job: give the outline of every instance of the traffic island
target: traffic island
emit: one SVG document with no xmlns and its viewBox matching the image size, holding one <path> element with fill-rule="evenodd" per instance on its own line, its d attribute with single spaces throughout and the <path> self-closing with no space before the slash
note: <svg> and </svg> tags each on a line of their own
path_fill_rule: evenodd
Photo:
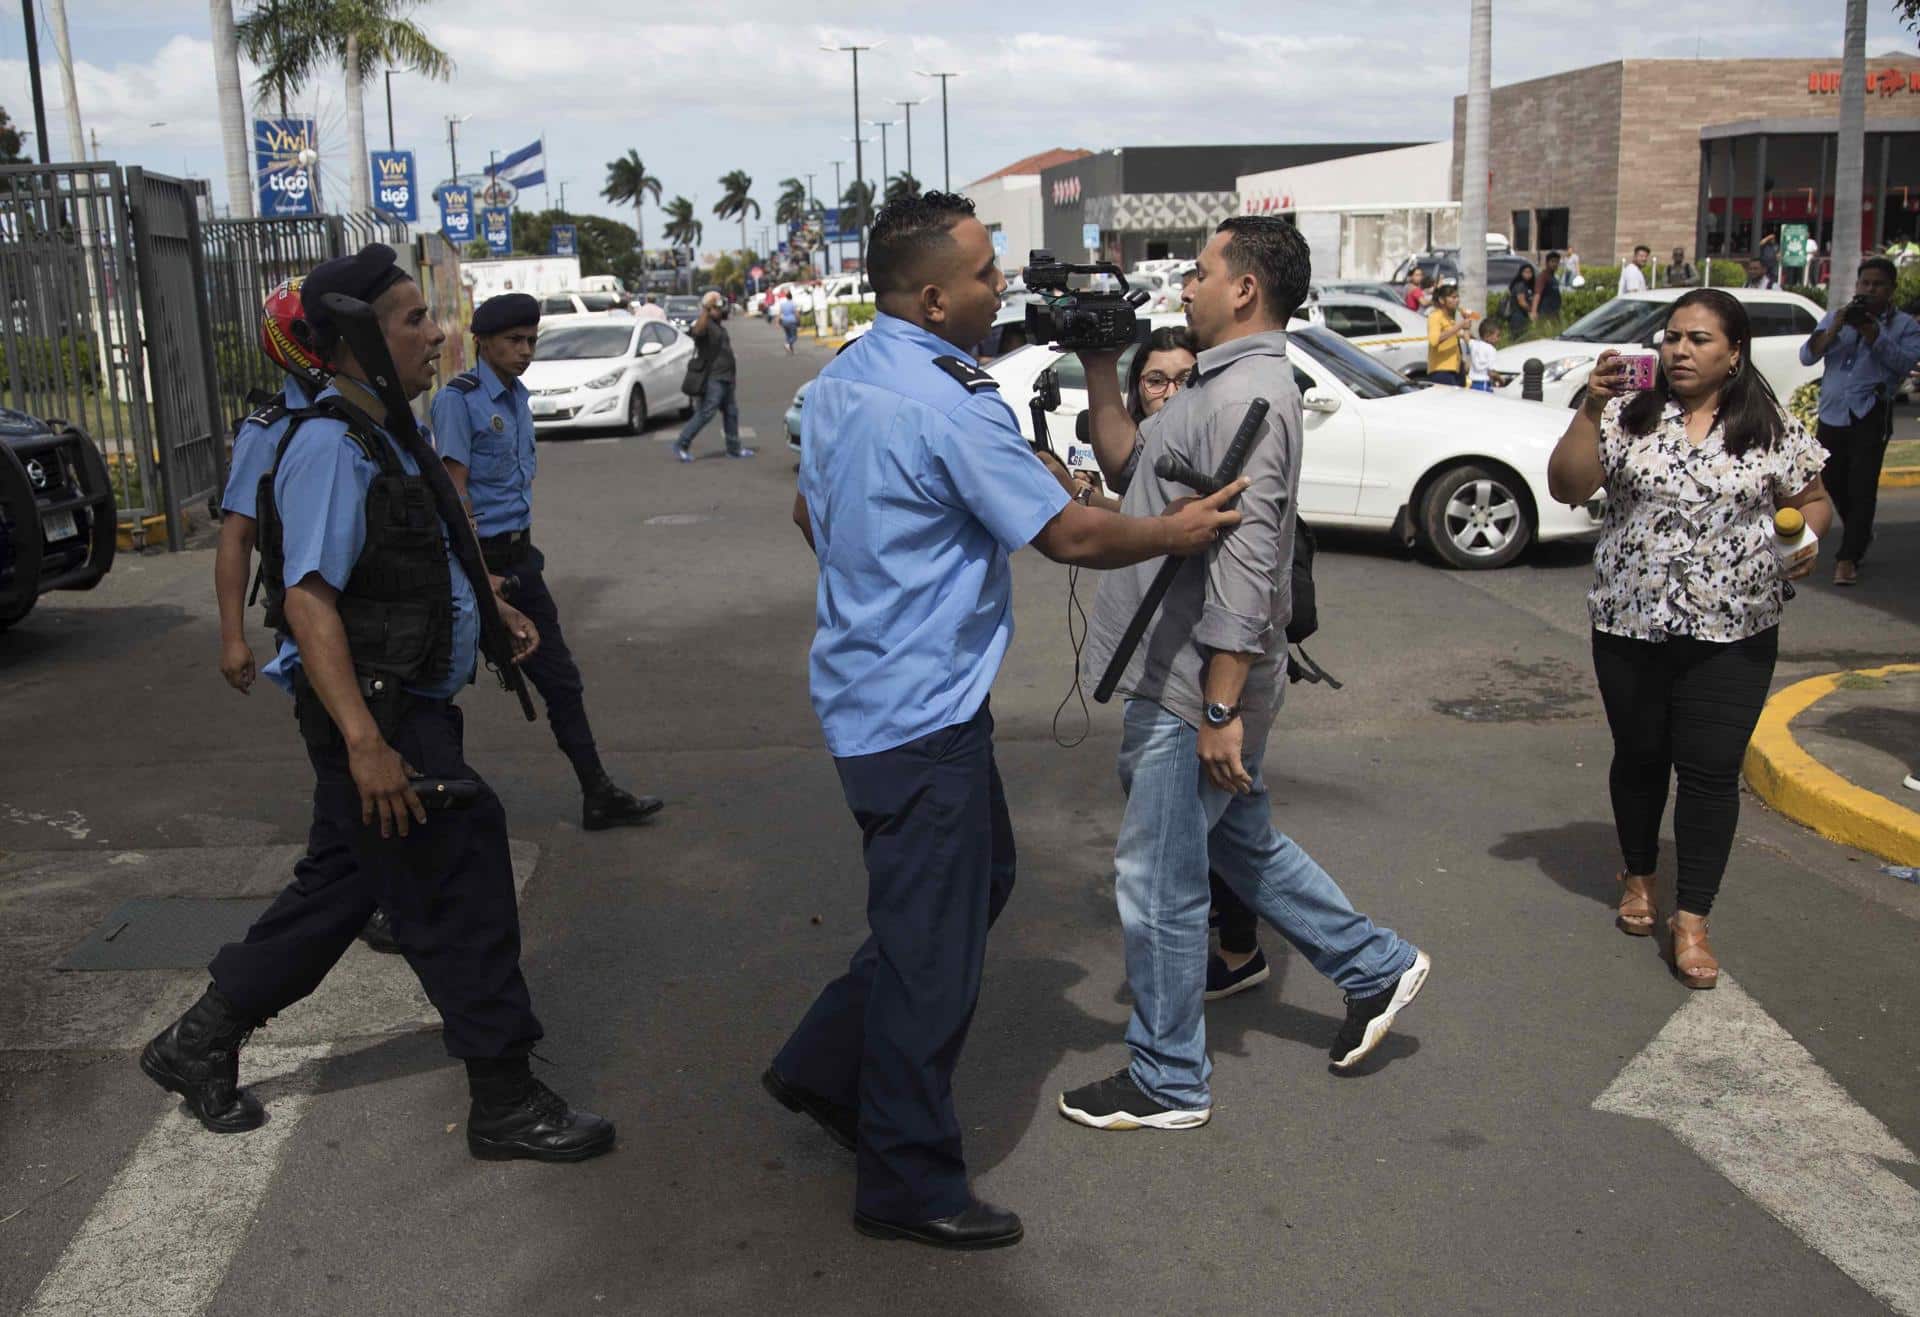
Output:
<svg viewBox="0 0 1920 1317">
<path fill-rule="evenodd" d="M 1767 804 L 1825 837 L 1903 865 L 1920 865 L 1920 794 L 1902 787 L 1903 776 L 1920 766 L 1920 662 L 1829 674 L 1792 684 L 1769 699 L 1748 748 L 1744 766 L 1747 783 Z"/>
</svg>

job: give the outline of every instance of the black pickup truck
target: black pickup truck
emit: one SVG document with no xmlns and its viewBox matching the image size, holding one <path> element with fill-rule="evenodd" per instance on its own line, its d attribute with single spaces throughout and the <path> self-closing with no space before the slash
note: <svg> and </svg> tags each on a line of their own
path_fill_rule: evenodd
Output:
<svg viewBox="0 0 1920 1317">
<path fill-rule="evenodd" d="M 0 408 L 0 631 L 27 616 L 41 595 L 54 590 L 92 589 L 110 570 L 116 550 L 116 516 L 110 476 L 97 446 L 78 428 L 62 421 L 43 421 L 13 409 Z"/>
</svg>

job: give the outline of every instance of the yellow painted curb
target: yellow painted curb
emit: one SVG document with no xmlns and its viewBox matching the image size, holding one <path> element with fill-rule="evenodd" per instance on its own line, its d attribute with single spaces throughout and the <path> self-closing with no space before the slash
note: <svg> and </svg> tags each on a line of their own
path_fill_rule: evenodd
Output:
<svg viewBox="0 0 1920 1317">
<path fill-rule="evenodd" d="M 1829 674 L 1796 683 L 1768 699 L 1743 761 L 1744 773 L 1750 787 L 1773 808 L 1833 840 L 1902 864 L 1920 864 L 1920 815 L 1851 783 L 1820 764 L 1797 743 L 1790 730 L 1791 721 L 1838 688 L 1849 676 L 1880 677 L 1920 671 L 1920 664 L 1896 664 L 1878 668 Z"/>
<path fill-rule="evenodd" d="M 1911 488 L 1920 487 L 1920 466 L 1904 466 L 1900 467 L 1883 468 L 1879 482 L 1879 488 Z"/>
</svg>

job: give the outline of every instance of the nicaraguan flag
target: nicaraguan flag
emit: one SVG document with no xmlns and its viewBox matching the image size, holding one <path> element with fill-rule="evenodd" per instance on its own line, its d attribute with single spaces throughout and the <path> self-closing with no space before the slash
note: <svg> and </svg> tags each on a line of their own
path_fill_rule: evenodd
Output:
<svg viewBox="0 0 1920 1317">
<path fill-rule="evenodd" d="M 537 139 L 532 143 L 494 162 L 487 172 L 512 184 L 521 190 L 545 183 L 543 142 Z"/>
</svg>

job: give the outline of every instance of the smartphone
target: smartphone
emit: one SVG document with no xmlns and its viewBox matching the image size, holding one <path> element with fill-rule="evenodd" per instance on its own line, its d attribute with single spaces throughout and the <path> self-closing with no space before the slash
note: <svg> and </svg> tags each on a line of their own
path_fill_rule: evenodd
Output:
<svg viewBox="0 0 1920 1317">
<path fill-rule="evenodd" d="M 1634 392 L 1651 390 L 1655 384 L 1658 361 L 1657 354 L 1645 352 L 1624 352 L 1619 354 L 1617 359 L 1622 365 L 1625 371 L 1620 387 L 1623 392 Z"/>
</svg>

